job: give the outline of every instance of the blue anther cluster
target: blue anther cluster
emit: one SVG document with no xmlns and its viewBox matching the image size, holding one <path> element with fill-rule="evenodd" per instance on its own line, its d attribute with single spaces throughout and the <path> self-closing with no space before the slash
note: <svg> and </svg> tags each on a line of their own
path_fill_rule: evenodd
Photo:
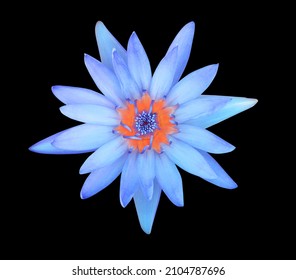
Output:
<svg viewBox="0 0 296 280">
<path fill-rule="evenodd" d="M 144 135 L 148 134 L 153 133 L 156 128 L 157 128 L 156 115 L 155 113 L 148 113 L 145 111 L 143 111 L 136 116 L 135 121 L 135 126 L 137 130 L 139 135 Z"/>
</svg>

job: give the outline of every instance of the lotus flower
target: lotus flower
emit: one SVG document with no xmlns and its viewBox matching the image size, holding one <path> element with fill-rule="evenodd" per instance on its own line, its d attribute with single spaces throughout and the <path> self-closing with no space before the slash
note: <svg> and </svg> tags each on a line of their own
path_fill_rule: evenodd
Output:
<svg viewBox="0 0 296 280">
<path fill-rule="evenodd" d="M 120 203 L 124 208 L 133 198 L 141 228 L 145 233 L 150 234 L 162 191 L 173 204 L 179 207 L 184 205 L 182 180 L 178 167 L 219 187 L 232 189 L 238 186 L 217 162 L 211 154 L 219 154 L 231 152 L 235 147 L 211 132 L 208 128 L 232 116 L 250 108 L 256 104 L 256 99 L 241 97 L 209 95 L 202 95 L 214 79 L 218 69 L 218 64 L 208 65 L 182 77 L 185 68 L 189 58 L 194 35 L 195 26 L 194 22 L 187 23 L 176 35 L 163 58 L 153 72 L 144 48 L 135 32 L 130 35 L 126 50 L 101 22 L 97 22 L 95 30 L 101 61 L 85 54 L 84 60 L 86 67 L 100 92 L 85 88 L 57 85 L 52 87 L 53 94 L 65 105 L 60 108 L 62 114 L 82 123 L 78 125 L 57 133 L 38 142 L 29 148 L 32 152 L 48 154 L 69 154 L 90 153 L 80 169 L 80 174 L 88 174 L 81 191 L 81 199 L 89 198 L 105 188 L 120 175 Z"/>
</svg>

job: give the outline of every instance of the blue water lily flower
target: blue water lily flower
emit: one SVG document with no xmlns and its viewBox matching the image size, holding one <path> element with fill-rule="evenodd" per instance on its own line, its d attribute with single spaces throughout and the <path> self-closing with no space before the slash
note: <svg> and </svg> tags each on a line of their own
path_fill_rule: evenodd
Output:
<svg viewBox="0 0 296 280">
<path fill-rule="evenodd" d="M 80 174 L 90 173 L 86 179 L 81 191 L 81 198 L 86 199 L 96 194 L 110 184 L 120 175 L 120 203 L 124 208 L 133 198 L 141 227 L 145 233 L 150 234 L 162 191 L 172 203 L 179 207 L 184 205 L 182 179 L 177 167 L 220 187 L 228 189 L 236 189 L 237 185 L 210 154 L 220 154 L 230 152 L 236 147 L 210 132 L 207 128 L 252 107 L 258 100 L 242 97 L 202 95 L 214 79 L 218 69 L 218 64 L 208 65 L 181 78 L 189 58 L 194 35 L 195 26 L 194 22 L 190 22 L 181 29 L 172 42 L 163 58 L 152 74 L 150 63 L 144 48 L 135 32 L 131 33 L 126 50 L 101 22 L 97 22 L 95 30 L 101 61 L 87 54 L 84 58 L 86 67 L 101 93 L 85 88 L 58 85 L 52 87 L 53 94 L 66 105 L 59 108 L 64 115 L 82 123 L 76 126 L 57 133 L 33 145 L 29 149 L 34 152 L 48 154 L 68 154 L 91 153 L 80 168 Z"/>
</svg>

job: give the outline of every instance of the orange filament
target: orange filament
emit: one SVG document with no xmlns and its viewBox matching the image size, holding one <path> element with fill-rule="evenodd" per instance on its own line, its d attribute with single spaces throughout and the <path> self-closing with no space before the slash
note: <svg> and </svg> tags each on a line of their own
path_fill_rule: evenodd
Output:
<svg viewBox="0 0 296 280">
<path fill-rule="evenodd" d="M 118 108 L 117 110 L 121 117 L 121 125 L 117 126 L 114 130 L 121 134 L 127 140 L 129 147 L 136 150 L 141 153 L 145 151 L 148 148 L 153 148 L 156 152 L 161 153 L 161 144 L 169 144 L 169 141 L 167 135 L 177 133 L 176 123 L 174 121 L 174 116 L 172 115 L 177 108 L 176 106 L 165 107 L 165 100 L 161 99 L 153 102 L 149 94 L 145 93 L 140 100 L 135 100 L 135 103 L 126 102 L 126 108 Z M 150 132 L 142 135 L 136 126 L 136 120 L 137 116 L 141 115 L 144 111 L 148 114 L 155 114 L 156 117 L 155 120 L 157 128 Z"/>
</svg>

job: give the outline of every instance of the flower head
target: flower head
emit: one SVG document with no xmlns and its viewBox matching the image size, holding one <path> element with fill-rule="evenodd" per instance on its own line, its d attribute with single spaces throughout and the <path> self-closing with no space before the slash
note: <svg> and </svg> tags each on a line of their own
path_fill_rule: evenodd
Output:
<svg viewBox="0 0 296 280">
<path fill-rule="evenodd" d="M 85 54 L 85 65 L 101 93 L 80 87 L 60 86 L 53 86 L 52 90 L 55 96 L 66 105 L 60 108 L 63 115 L 83 123 L 76 126 L 57 133 L 38 142 L 29 148 L 33 152 L 49 154 L 60 154 L 91 153 L 80 168 L 80 174 L 90 173 L 86 179 L 81 191 L 81 198 L 85 199 L 94 195 L 109 185 L 120 175 L 120 203 L 124 208 L 133 198 L 142 230 L 150 234 L 162 191 L 177 206 L 184 206 L 182 179 L 177 167 L 220 187 L 230 189 L 238 186 L 210 154 L 220 154 L 232 151 L 234 146 L 212 133 L 207 128 L 247 109 L 256 104 L 257 100 L 249 98 L 207 95 L 202 95 L 214 78 L 218 69 L 218 64 L 208 65 L 181 78 L 190 54 L 195 26 L 194 22 L 190 22 L 181 29 L 169 47 L 167 52 L 152 74 L 148 57 L 135 31 L 131 35 L 126 49 L 119 43 L 102 22 L 98 22 L 95 30 L 101 61 Z"/>
</svg>

